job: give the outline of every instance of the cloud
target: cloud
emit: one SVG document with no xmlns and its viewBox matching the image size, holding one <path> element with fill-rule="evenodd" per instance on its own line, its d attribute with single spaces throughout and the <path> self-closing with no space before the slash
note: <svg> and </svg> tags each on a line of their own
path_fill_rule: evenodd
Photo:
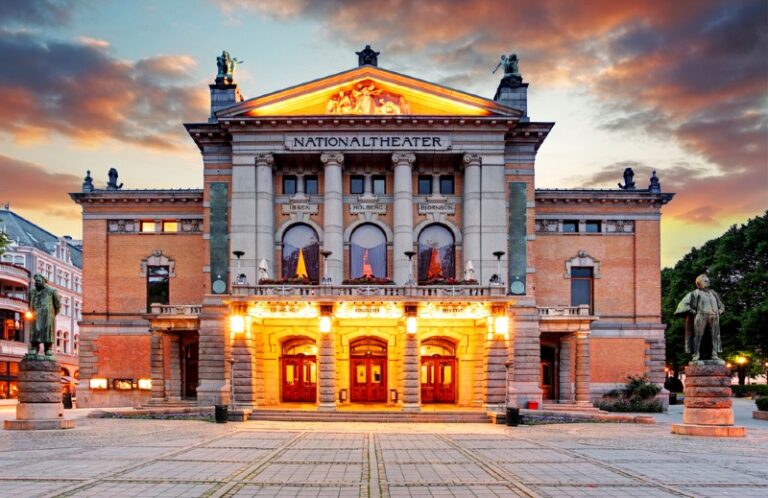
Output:
<svg viewBox="0 0 768 498">
<path fill-rule="evenodd" d="M 24 210 L 41 212 L 46 215 L 72 219 L 80 217 L 79 210 L 69 198 L 68 193 L 80 190 L 82 179 L 70 174 L 48 172 L 42 165 L 16 159 L 0 154 L 0 176 L 4 187 L 0 196 L 0 204 L 10 203 L 12 209 Z"/>
<path fill-rule="evenodd" d="M 187 56 L 160 55 L 133 62 L 117 59 L 110 55 L 101 43 L 46 41 L 28 33 L 14 33 L 0 30 L 0 67 L 13 69 L 0 72 L 0 133 L 7 133 L 22 143 L 45 139 L 51 132 L 62 135 L 84 144 L 100 143 L 109 139 L 159 149 L 175 149 L 188 144 L 181 122 L 186 121 L 200 121 L 207 115 L 208 99 L 205 88 L 189 77 L 195 61 Z"/>
<path fill-rule="evenodd" d="M 53 26 L 66 24 L 70 21 L 72 12 L 74 7 L 74 0 L 3 0 L 0 4 L 0 25 L 25 24 L 30 24 L 48 26 Z"/>
</svg>

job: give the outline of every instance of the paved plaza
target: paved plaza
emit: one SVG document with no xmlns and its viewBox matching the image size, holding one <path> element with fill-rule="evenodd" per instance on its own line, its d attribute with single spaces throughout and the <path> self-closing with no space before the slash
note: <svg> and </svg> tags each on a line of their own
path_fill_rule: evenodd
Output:
<svg viewBox="0 0 768 498">
<path fill-rule="evenodd" d="M 0 496 L 153 497 L 211 496 L 216 497 L 267 496 L 271 497 L 442 496 L 627 496 L 631 497 L 696 496 L 766 497 L 768 493 L 768 426 L 753 424 L 746 439 L 717 439 L 674 436 L 664 420 L 655 425 L 577 424 L 510 427 L 487 424 L 394 424 L 254 422 L 219 424 L 197 421 L 89 419 L 79 418 L 75 430 L 30 432 L 0 431 Z"/>
</svg>

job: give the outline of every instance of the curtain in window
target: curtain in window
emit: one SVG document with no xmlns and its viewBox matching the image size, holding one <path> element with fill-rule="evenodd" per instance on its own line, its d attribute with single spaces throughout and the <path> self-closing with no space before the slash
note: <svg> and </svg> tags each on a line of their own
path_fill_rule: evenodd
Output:
<svg viewBox="0 0 768 498">
<path fill-rule="evenodd" d="M 375 278 L 387 278 L 387 253 L 386 238 L 382 230 L 374 225 L 370 224 L 364 224 L 357 228 L 352 234 L 350 245 L 350 278 L 361 278 L 364 274 L 364 268 L 369 268 Z"/>
<path fill-rule="evenodd" d="M 420 232 L 418 244 L 418 281 L 423 282 L 440 278 L 455 278 L 455 246 L 452 232 L 442 225 L 430 225 Z"/>
<path fill-rule="evenodd" d="M 283 238 L 282 257 L 282 277 L 285 279 L 295 278 L 298 266 L 300 252 L 303 257 L 304 264 L 309 280 L 313 282 L 317 282 L 319 278 L 319 263 L 320 251 L 318 239 L 315 230 L 307 225 L 299 224 L 292 227 L 287 230 Z"/>
</svg>

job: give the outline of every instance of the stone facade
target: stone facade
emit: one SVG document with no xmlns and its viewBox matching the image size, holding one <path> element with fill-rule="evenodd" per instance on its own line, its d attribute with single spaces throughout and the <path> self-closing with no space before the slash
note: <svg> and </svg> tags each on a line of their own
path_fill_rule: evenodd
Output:
<svg viewBox="0 0 768 498">
<path fill-rule="evenodd" d="M 313 404 L 324 411 L 355 403 L 377 403 L 415 412 L 431 402 L 492 409 L 535 402 L 587 403 L 631 374 L 645 374 L 660 384 L 663 380 L 663 326 L 660 322 L 659 211 L 672 194 L 613 190 L 535 190 L 535 155 L 553 125 L 528 119 L 526 82 L 500 88 L 496 100 L 488 100 L 371 66 L 362 66 L 349 71 L 245 101 L 235 86 L 213 85 L 209 121 L 185 125 L 203 158 L 203 189 L 188 191 L 94 191 L 71 194 L 83 208 L 87 283 L 83 329 L 83 377 L 99 388 L 87 390 L 88 405 L 152 403 L 233 403 L 240 407 Z M 148 303 L 152 268 L 168 271 L 166 303 Z M 121 379 L 151 379 L 151 388 L 116 392 L 111 381 Z M 627 350 L 628 358 L 611 353 Z"/>
</svg>

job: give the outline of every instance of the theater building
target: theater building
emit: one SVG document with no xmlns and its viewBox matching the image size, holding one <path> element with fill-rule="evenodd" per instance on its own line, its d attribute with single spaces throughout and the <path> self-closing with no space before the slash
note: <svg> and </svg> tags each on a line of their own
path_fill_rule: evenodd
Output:
<svg viewBox="0 0 768 498">
<path fill-rule="evenodd" d="M 377 54 L 366 47 L 353 69 L 247 100 L 225 69 L 211 86 L 211 113 L 207 120 L 184 125 L 202 155 L 202 190 L 136 190 L 94 187 L 88 178 L 82 191 L 71 195 L 83 210 L 85 290 L 81 336 L 79 406 L 212 404 L 236 401 L 238 407 L 335 410 L 373 405 L 414 412 L 431 405 L 479 410 L 535 402 L 587 404 L 631 375 L 647 375 L 654 383 L 663 383 L 664 329 L 660 315 L 660 208 L 673 197 L 657 187 L 607 190 L 536 190 L 535 156 L 555 123 L 531 121 L 527 109 L 527 85 L 515 70 L 507 70 L 492 100 L 377 67 Z"/>
</svg>

